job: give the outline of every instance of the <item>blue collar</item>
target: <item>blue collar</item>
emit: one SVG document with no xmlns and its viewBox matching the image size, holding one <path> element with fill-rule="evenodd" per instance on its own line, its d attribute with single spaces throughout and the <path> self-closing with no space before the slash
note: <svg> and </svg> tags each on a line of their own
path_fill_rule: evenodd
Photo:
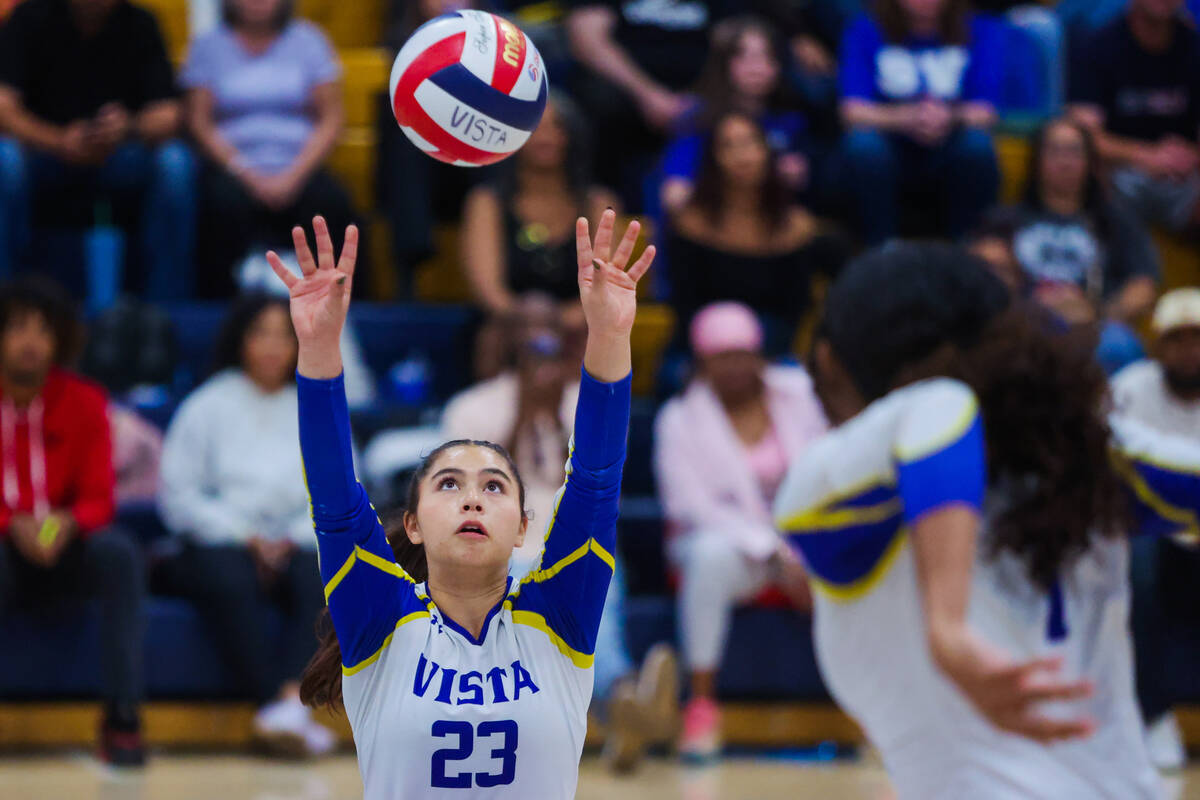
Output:
<svg viewBox="0 0 1200 800">
<path fill-rule="evenodd" d="M 504 597 L 491 608 L 484 620 L 479 638 L 474 637 L 470 632 L 439 609 L 440 618 L 445 626 L 459 634 L 469 642 L 478 646 L 483 645 L 492 619 L 503 607 L 505 601 L 508 597 L 512 582 L 512 576 L 508 575 Z M 426 583 L 422 588 L 428 593 L 428 587 Z"/>
</svg>

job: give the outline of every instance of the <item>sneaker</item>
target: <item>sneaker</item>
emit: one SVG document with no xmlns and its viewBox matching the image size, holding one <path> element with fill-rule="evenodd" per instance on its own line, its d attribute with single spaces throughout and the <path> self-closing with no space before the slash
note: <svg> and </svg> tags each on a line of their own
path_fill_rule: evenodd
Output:
<svg viewBox="0 0 1200 800">
<path fill-rule="evenodd" d="M 718 758 L 721 749 L 720 730 L 720 711 L 716 702 L 710 698 L 692 698 L 685 707 L 682 713 L 682 722 L 683 728 L 679 748 L 681 758 L 686 762 L 701 763 Z"/>
<path fill-rule="evenodd" d="M 98 755 L 101 760 L 114 767 L 141 767 L 145 765 L 145 750 L 139 726 L 135 723 L 132 727 L 115 725 L 106 718 L 101 726 Z"/>
<path fill-rule="evenodd" d="M 1174 712 L 1166 712 L 1156 721 L 1145 728 L 1145 740 L 1151 761 L 1160 771 L 1178 771 L 1184 767 L 1187 758 L 1178 724 Z"/>
<path fill-rule="evenodd" d="M 645 753 L 646 743 L 645 733 L 646 721 L 637 697 L 636 685 L 632 679 L 624 678 L 617 682 L 611 691 L 607 707 L 608 724 L 601 757 L 612 771 L 618 773 L 628 773 L 635 769 Z"/>
<path fill-rule="evenodd" d="M 678 660 L 672 647 L 664 642 L 653 646 L 645 656 L 637 680 L 637 700 L 646 724 L 646 737 L 650 745 L 669 745 L 674 743 L 679 734 L 680 724 L 680 693 Z"/>
<path fill-rule="evenodd" d="M 253 737 L 256 746 L 265 753 L 272 756 L 291 759 L 304 759 L 312 755 L 308 746 L 309 725 L 314 724 L 307 708 L 295 697 L 270 703 L 259 710 L 253 721 Z"/>
</svg>

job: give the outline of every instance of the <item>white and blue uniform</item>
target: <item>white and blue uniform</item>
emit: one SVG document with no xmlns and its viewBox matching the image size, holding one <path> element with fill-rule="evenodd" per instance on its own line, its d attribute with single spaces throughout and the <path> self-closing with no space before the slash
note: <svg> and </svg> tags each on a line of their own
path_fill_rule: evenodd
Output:
<svg viewBox="0 0 1200 800">
<path fill-rule="evenodd" d="M 488 615 L 478 639 L 442 614 L 425 589 L 396 563 L 380 522 L 352 471 L 349 424 L 341 378 L 328 381 L 298 379 L 302 449 L 311 496 L 325 593 L 342 652 L 344 701 L 354 735 L 366 798 L 507 798 L 565 800 L 574 797 L 592 687 L 595 638 L 614 563 L 615 527 L 629 413 L 630 378 L 608 385 L 583 374 L 566 481 L 556 501 L 555 517 L 548 528 L 541 565 L 517 584 L 510 578 L 507 594 Z"/>
<path fill-rule="evenodd" d="M 1158 777 L 1146 754 L 1135 696 L 1129 633 L 1128 543 L 1124 539 L 1096 537 L 1088 551 L 1065 567 L 1049 593 L 1029 580 L 1025 566 L 1010 553 L 990 554 L 986 519 L 1004 502 L 987 488 L 983 428 L 976 398 L 964 383 L 942 378 L 920 382 L 891 392 L 811 446 L 792 467 L 776 501 L 777 525 L 807 563 L 815 591 L 814 641 L 824 680 L 838 703 L 859 722 L 883 758 L 901 800 L 1136 800 L 1160 797 Z M 930 660 L 914 559 L 908 540 L 909 527 L 927 513 L 955 503 L 978 509 L 985 519 L 969 604 L 969 622 L 984 638 L 1018 660 L 1061 654 L 1066 677 L 1084 676 L 1096 684 L 1094 697 L 1061 708 L 1047 705 L 1044 713 L 1092 716 L 1100 726 L 1088 739 L 1045 746 L 995 729 L 973 709 Z M 1141 427 L 1114 420 L 1114 457 L 1132 492 L 1138 532 L 1195 538 L 1200 504 L 1200 452 Z"/>
</svg>

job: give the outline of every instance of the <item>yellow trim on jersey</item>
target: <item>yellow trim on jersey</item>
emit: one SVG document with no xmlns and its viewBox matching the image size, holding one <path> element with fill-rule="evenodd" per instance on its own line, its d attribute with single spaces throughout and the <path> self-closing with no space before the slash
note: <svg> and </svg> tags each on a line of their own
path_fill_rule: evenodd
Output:
<svg viewBox="0 0 1200 800">
<path fill-rule="evenodd" d="M 875 474 L 847 487 L 836 490 L 798 511 L 790 512 L 776 516 L 776 526 L 781 530 L 786 531 L 789 527 L 789 521 L 806 514 L 817 513 L 830 509 L 845 501 L 857 498 L 876 488 L 894 488 L 896 484 L 895 474 Z"/>
<path fill-rule="evenodd" d="M 585 654 L 570 647 L 549 625 L 543 616 L 534 612 L 523 610 L 513 610 L 511 599 L 505 601 L 505 605 L 510 611 L 514 623 L 536 628 L 546 634 L 562 655 L 566 656 L 575 666 L 581 669 L 586 669 L 592 667 L 594 662 L 594 654 Z"/>
<path fill-rule="evenodd" d="M 356 674 L 377 661 L 391 642 L 395 632 L 402 626 L 419 618 L 428 618 L 431 614 L 427 611 L 417 611 L 409 614 L 398 620 L 392 632 L 388 634 L 379 648 L 372 655 L 352 666 L 343 666 L 342 671 L 344 677 Z"/>
<path fill-rule="evenodd" d="M 919 460 L 942 449 L 961 438 L 971 426 L 977 416 L 978 408 L 977 400 L 971 395 L 968 406 L 954 423 L 931 442 L 921 445 L 902 449 L 898 444 L 894 450 L 895 456 L 901 460 L 907 462 Z"/>
<path fill-rule="evenodd" d="M 779 524 L 784 533 L 799 533 L 824 532 L 841 529 L 861 524 L 870 524 L 886 520 L 901 511 L 902 503 L 898 497 L 881 503 L 866 507 L 832 508 L 825 506 L 805 510 L 782 518 Z"/>
<path fill-rule="evenodd" d="M 609 568 L 615 572 L 615 557 L 610 553 L 593 538 L 589 540 L 589 546 L 592 552 L 596 554 Z"/>
<path fill-rule="evenodd" d="M 810 578 L 814 589 L 835 602 L 851 602 L 868 594 L 885 576 L 908 541 L 908 530 L 903 528 L 895 533 L 892 540 L 880 558 L 866 575 L 848 584 L 840 584 L 827 581 L 810 572 Z"/>
<path fill-rule="evenodd" d="M 390 561 L 364 549 L 360 545 L 355 545 L 354 549 L 340 568 L 324 587 L 325 598 L 327 602 L 333 592 L 344 578 L 350 572 L 357 560 L 412 583 L 415 583 L 414 579 L 401 567 L 393 561 Z"/>
<path fill-rule="evenodd" d="M 1156 493 L 1138 472 L 1132 462 L 1124 458 L 1118 458 L 1113 460 L 1117 469 L 1123 476 L 1138 498 L 1165 520 L 1179 524 L 1181 528 L 1176 534 L 1189 540 L 1200 535 L 1200 523 L 1195 512 L 1173 505 Z"/>
</svg>

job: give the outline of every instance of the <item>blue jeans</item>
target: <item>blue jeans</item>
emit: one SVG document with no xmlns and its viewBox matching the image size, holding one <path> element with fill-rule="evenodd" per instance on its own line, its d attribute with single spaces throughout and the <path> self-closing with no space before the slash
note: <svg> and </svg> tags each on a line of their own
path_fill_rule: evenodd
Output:
<svg viewBox="0 0 1200 800">
<path fill-rule="evenodd" d="M 29 150 L 13 139 L 0 137 L 0 279 L 31 265 L 31 248 L 34 208 L 56 210 L 70 206 L 75 213 L 72 223 L 86 227 L 92 222 L 91 209 L 105 200 L 113 207 L 114 220 L 125 229 L 136 229 L 139 235 L 138 255 L 145 276 L 141 294 L 149 301 L 185 300 L 193 295 L 196 192 L 196 163 L 190 148 L 176 140 L 152 147 L 134 141 L 121 146 L 104 163 L 92 168 L 67 164 L 45 153 Z"/>
<path fill-rule="evenodd" d="M 922 193 L 929 188 L 935 189 L 941 201 L 943 216 L 941 228 L 945 235 L 957 238 L 967 233 L 980 214 L 996 200 L 999 184 L 999 173 L 991 136 L 984 130 L 961 127 L 935 148 L 924 147 L 905 137 L 861 127 L 847 132 L 842 143 L 845 183 L 851 191 L 863 238 L 870 244 L 878 244 L 898 235 L 901 193 L 920 187 Z"/>
</svg>

